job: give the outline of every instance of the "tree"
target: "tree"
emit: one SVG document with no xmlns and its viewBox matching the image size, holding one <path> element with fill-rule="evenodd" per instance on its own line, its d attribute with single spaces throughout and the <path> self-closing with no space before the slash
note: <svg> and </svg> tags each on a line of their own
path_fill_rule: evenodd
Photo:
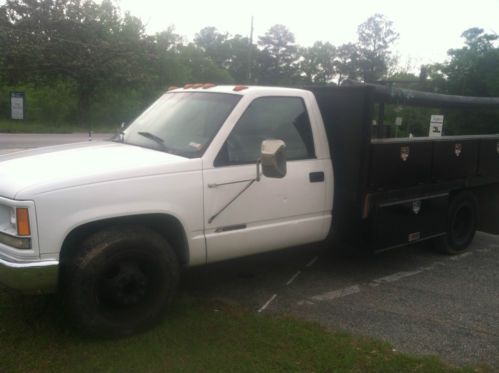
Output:
<svg viewBox="0 0 499 373">
<path fill-rule="evenodd" d="M 299 79 L 299 75 L 297 65 L 297 47 L 295 44 L 295 39 L 294 34 L 287 29 L 284 25 L 274 25 L 261 37 L 259 37 L 258 45 L 262 48 L 257 58 L 257 82 L 260 84 L 269 84 L 273 85 L 282 84 L 290 84 Z"/>
<path fill-rule="evenodd" d="M 359 65 L 359 53 L 357 45 L 351 43 L 347 43 L 342 45 L 337 48 L 335 65 L 336 69 L 337 77 L 338 84 L 340 84 L 345 80 L 350 79 L 355 80 L 359 79 L 361 73 Z"/>
<path fill-rule="evenodd" d="M 465 44 L 462 48 L 449 50 L 448 54 L 450 58 L 449 62 L 440 66 L 440 72 L 445 80 L 445 89 L 447 93 L 462 95 L 494 97 L 499 96 L 499 60 L 498 35 L 485 33 L 483 29 L 477 28 L 472 28 L 463 32 L 462 36 L 465 40 Z M 486 110 L 461 110 L 448 115 L 450 125 L 449 133 L 456 134 L 499 133 L 499 127 L 497 120 L 498 110 Z"/>
<path fill-rule="evenodd" d="M 228 46 L 226 42 L 228 38 L 228 34 L 223 34 L 219 32 L 215 27 L 205 27 L 195 36 L 194 40 L 194 44 L 203 50 L 206 54 L 218 67 L 222 68 L 226 68 L 227 61 L 230 54 Z"/>
<path fill-rule="evenodd" d="M 387 75 L 389 68 L 395 64 L 396 62 L 391 53 L 390 48 L 394 42 L 398 39 L 399 35 L 393 29 L 393 23 L 380 14 L 376 14 L 369 18 L 358 27 L 358 37 L 357 50 L 359 57 L 359 69 L 362 77 L 365 82 L 374 82 L 383 78 Z"/>
<path fill-rule="evenodd" d="M 70 79 L 75 82 L 76 92 L 78 98 L 79 118 L 82 124 L 87 123 L 91 99 L 103 86 L 111 84 L 116 88 L 125 87 L 143 80 L 142 59 L 145 55 L 143 47 L 144 28 L 140 20 L 127 14 L 123 18 L 116 7 L 108 0 L 98 4 L 90 0 L 85 1 L 75 0 L 46 0 L 42 1 L 22 0 L 9 0 L 2 8 L 2 27 L 5 27 L 10 43 L 1 47 L 6 51 L 2 63 L 10 82 L 35 81 L 47 84 L 54 79 Z"/>
<path fill-rule="evenodd" d="M 450 57 L 449 63 L 443 66 L 441 70 L 446 77 L 447 83 L 447 89 L 449 93 L 466 95 L 487 96 L 499 96 L 499 48 L 494 45 L 499 39 L 498 35 L 484 33 L 484 30 L 479 28 L 472 28 L 463 32 L 462 36 L 465 40 L 465 47 L 458 49 L 452 49 L 447 52 Z"/>
<path fill-rule="evenodd" d="M 311 47 L 301 49 L 301 58 L 299 64 L 301 73 L 309 83 L 322 84 L 330 83 L 335 75 L 336 71 L 336 64 L 335 60 L 337 55 L 337 48 L 328 42 L 325 43 L 318 41 Z"/>
<path fill-rule="evenodd" d="M 255 56 L 258 52 L 256 46 L 250 44 L 249 39 L 240 35 L 236 35 L 232 37 L 228 34 L 219 33 L 215 27 L 204 27 L 195 37 L 194 42 L 197 47 L 201 48 L 217 67 L 227 70 L 236 82 L 247 82 L 249 74 L 249 56 L 251 52 Z"/>
<path fill-rule="evenodd" d="M 250 78 L 250 62 L 253 66 L 255 64 L 250 60 L 250 56 L 258 56 L 258 49 L 256 45 L 250 43 L 249 38 L 239 35 L 235 35 L 234 37 L 227 39 L 226 43 L 228 47 L 229 57 L 226 62 L 226 66 L 229 72 L 236 82 L 245 83 L 251 83 Z"/>
<path fill-rule="evenodd" d="M 167 86 L 174 85 L 181 85 L 192 81 L 189 67 L 185 66 L 181 56 L 184 45 L 183 38 L 175 32 L 174 26 L 169 26 L 167 29 L 152 36 L 145 39 L 144 42 L 146 50 L 147 60 L 147 65 L 142 67 L 146 72 L 142 85 L 147 85 L 147 90 L 153 92 L 151 98 L 157 96 L 158 91 L 164 90 Z"/>
<path fill-rule="evenodd" d="M 173 52 L 178 53 L 179 49 L 183 44 L 184 40 L 180 35 L 175 32 L 175 26 L 170 26 L 165 30 L 158 33 L 154 36 L 154 43 L 156 44 L 160 51 L 165 52 Z"/>
<path fill-rule="evenodd" d="M 216 83 L 214 84 L 232 83 L 233 79 L 227 71 L 219 68 L 209 57 L 204 54 L 202 50 L 192 43 L 191 43 L 186 46 L 183 46 L 180 51 L 179 58 L 180 63 L 186 68 L 190 77 L 190 81 L 194 83 Z"/>
</svg>

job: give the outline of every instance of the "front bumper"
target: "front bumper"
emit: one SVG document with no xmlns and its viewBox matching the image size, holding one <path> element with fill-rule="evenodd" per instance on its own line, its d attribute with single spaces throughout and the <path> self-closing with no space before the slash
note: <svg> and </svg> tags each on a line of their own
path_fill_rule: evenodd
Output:
<svg viewBox="0 0 499 373">
<path fill-rule="evenodd" d="M 53 292 L 57 289 L 58 275 L 58 269 L 59 263 L 57 260 L 37 261 L 25 262 L 13 261 L 6 259 L 0 257 L 0 284 L 13 289 L 28 293 L 48 293 Z"/>
</svg>

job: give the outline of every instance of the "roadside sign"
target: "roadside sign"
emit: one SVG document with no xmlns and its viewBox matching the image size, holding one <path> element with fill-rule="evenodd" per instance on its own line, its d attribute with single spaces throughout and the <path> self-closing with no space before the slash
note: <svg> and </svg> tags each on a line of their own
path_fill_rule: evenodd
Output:
<svg viewBox="0 0 499 373">
<path fill-rule="evenodd" d="M 25 93 L 23 92 L 11 92 L 10 94 L 11 110 L 11 119 L 18 120 L 24 120 L 25 102 Z"/>
<path fill-rule="evenodd" d="M 429 133 L 429 137 L 441 137 L 442 133 L 444 119 L 444 115 L 431 115 Z"/>
</svg>

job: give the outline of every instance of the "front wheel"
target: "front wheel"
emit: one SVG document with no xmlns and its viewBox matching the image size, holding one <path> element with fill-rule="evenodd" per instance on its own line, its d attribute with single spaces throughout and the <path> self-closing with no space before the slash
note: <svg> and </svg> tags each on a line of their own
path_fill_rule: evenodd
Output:
<svg viewBox="0 0 499 373">
<path fill-rule="evenodd" d="M 436 240 L 435 244 L 437 249 L 444 254 L 453 255 L 458 254 L 466 250 L 472 242 L 476 231 L 477 223 L 477 202 L 475 196 L 470 192 L 461 192 L 453 198 L 449 206 L 448 213 L 447 230 L 445 235 Z"/>
<path fill-rule="evenodd" d="M 62 278 L 65 298 L 70 314 L 82 331 L 90 335 L 109 336 L 124 336 L 140 331 L 158 322 L 173 298 L 179 279 L 179 265 L 175 253 L 162 236 L 151 230 L 140 227 L 107 228 L 90 236 L 83 242 L 77 255 L 73 257 Z"/>
</svg>

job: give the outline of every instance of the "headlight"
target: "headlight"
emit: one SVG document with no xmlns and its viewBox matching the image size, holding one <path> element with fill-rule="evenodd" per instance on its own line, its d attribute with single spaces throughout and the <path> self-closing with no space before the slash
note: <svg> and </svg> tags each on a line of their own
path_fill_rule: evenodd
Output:
<svg viewBox="0 0 499 373">
<path fill-rule="evenodd" d="M 16 223 L 16 212 L 15 208 L 10 208 L 10 223 L 13 229 L 16 230 L 17 230 Z"/>
<path fill-rule="evenodd" d="M 31 239 L 29 238 L 23 238 L 19 237 L 11 236 L 7 234 L 0 232 L 0 243 L 16 248 L 16 249 L 27 250 L 31 249 Z"/>
<path fill-rule="evenodd" d="M 31 248 L 31 239 L 29 238 L 31 234 L 29 218 L 29 212 L 28 208 L 22 207 L 15 207 L 0 205 L 0 243 L 19 249 L 26 250 Z"/>
</svg>

